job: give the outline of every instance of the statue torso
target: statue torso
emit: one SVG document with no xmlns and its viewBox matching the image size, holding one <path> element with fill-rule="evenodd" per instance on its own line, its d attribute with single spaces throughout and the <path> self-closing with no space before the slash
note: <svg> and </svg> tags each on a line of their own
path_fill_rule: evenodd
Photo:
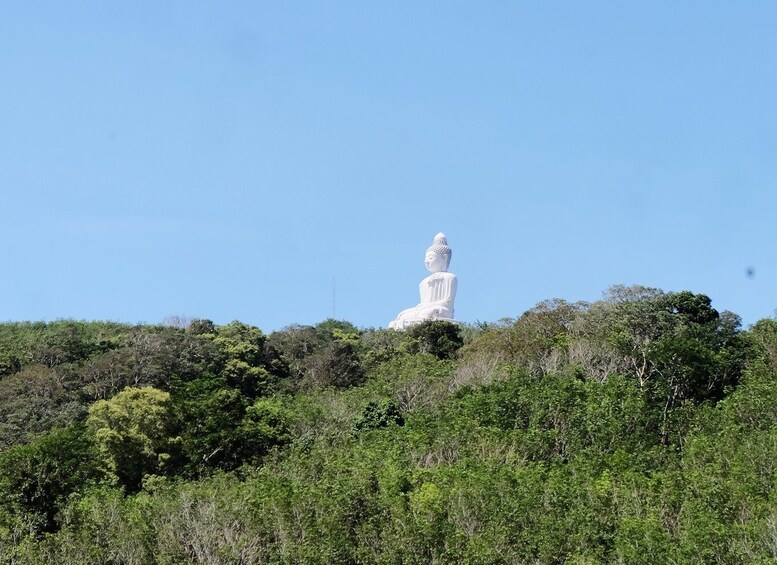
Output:
<svg viewBox="0 0 777 565">
<path fill-rule="evenodd" d="M 452 307 L 456 292 L 457 280 L 454 274 L 447 272 L 438 272 L 431 275 L 422 280 L 419 286 L 420 300 L 420 304 L 443 303 L 448 309 Z"/>
</svg>

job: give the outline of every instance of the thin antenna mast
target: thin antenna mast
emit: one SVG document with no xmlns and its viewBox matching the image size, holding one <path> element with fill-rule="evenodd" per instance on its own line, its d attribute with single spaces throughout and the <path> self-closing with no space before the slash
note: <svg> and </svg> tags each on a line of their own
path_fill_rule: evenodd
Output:
<svg viewBox="0 0 777 565">
<path fill-rule="evenodd" d="M 332 281 L 332 319 L 336 319 L 336 280 L 334 275 L 333 274 Z"/>
</svg>

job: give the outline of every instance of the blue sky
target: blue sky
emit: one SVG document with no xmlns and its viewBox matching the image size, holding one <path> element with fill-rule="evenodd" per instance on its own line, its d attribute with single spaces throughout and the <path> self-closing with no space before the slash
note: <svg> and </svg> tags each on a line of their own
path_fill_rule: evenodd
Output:
<svg viewBox="0 0 777 565">
<path fill-rule="evenodd" d="M 612 284 L 636 284 L 708 294 L 717 308 L 735 311 L 748 324 L 775 314 L 777 296 L 777 4 L 773 2 L 259 2 L 42 2 L 4 1 L 0 21 L 0 257 L 0 320 L 98 319 L 159 322 L 171 315 L 208 318 L 223 324 L 237 318 L 271 332 L 292 323 L 313 324 L 333 315 L 332 280 L 336 280 L 335 316 L 362 326 L 384 326 L 401 310 L 417 303 L 417 283 L 425 276 L 423 253 L 437 231 L 444 231 L 454 252 L 450 270 L 459 276 L 456 318 L 470 322 L 517 316 L 543 299 L 596 300 Z"/>
</svg>

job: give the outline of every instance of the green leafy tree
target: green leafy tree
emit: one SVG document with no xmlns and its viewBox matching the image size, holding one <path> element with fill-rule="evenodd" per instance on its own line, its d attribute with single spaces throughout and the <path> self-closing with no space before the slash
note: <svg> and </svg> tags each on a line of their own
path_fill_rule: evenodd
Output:
<svg viewBox="0 0 777 565">
<path fill-rule="evenodd" d="M 311 364 L 308 375 L 308 381 L 314 386 L 321 387 L 332 386 L 338 388 L 342 388 L 359 385 L 364 382 L 365 374 L 360 358 L 357 352 L 357 345 L 351 340 L 346 337 L 346 339 L 335 339 L 316 355 Z"/>
<path fill-rule="evenodd" d="M 36 434 L 44 432 L 53 427 L 65 426 L 84 416 L 84 407 L 78 402 L 75 395 L 68 385 L 72 385 L 67 374 L 61 367 L 51 368 L 38 364 L 27 366 L 20 371 L 4 378 L 0 379 L 0 449 L 28 441 Z"/>
<path fill-rule="evenodd" d="M 216 335 L 216 327 L 212 320 L 205 319 L 192 319 L 186 328 L 187 332 L 197 335 Z"/>
<path fill-rule="evenodd" d="M 404 418 L 394 402 L 390 399 L 384 399 L 379 402 L 371 401 L 366 405 L 361 415 L 352 422 L 352 430 L 356 432 L 388 427 L 393 424 L 400 426 L 404 425 Z"/>
<path fill-rule="evenodd" d="M 292 325 L 281 330 L 274 332 L 269 336 L 268 341 L 272 348 L 277 351 L 289 369 L 289 376 L 293 383 L 290 388 L 295 388 L 304 377 L 310 364 L 310 359 L 321 347 L 321 335 L 311 326 Z"/>
<path fill-rule="evenodd" d="M 402 354 L 401 346 L 405 337 L 402 332 L 398 332 L 390 329 L 377 329 L 371 328 L 360 333 L 360 343 L 359 350 L 365 370 L 370 371 L 376 368 L 382 363 L 388 362 Z"/>
<path fill-rule="evenodd" d="M 20 358 L 12 353 L 3 351 L 0 355 L 0 377 L 10 375 L 21 370 L 22 366 L 22 362 Z"/>
<path fill-rule="evenodd" d="M 245 416 L 247 400 L 237 389 L 226 386 L 224 379 L 213 379 L 208 383 L 199 380 L 187 384 L 186 389 L 177 391 L 177 408 L 181 425 L 182 448 L 186 459 L 189 472 L 196 476 L 202 474 L 205 469 L 212 468 L 231 470 L 239 466 L 245 458 L 245 446 L 239 430 Z"/>
<path fill-rule="evenodd" d="M 273 362 L 283 365 L 289 378 L 286 389 L 293 391 L 302 388 L 334 386 L 345 387 L 363 382 L 364 372 L 360 356 L 359 330 L 348 322 L 329 319 L 314 326 L 291 326 L 272 334 L 269 339 L 268 353 L 274 353 Z"/>
<path fill-rule="evenodd" d="M 290 413 L 279 400 L 270 398 L 262 398 L 257 400 L 246 409 L 246 413 L 241 426 L 240 432 L 247 451 L 246 459 L 256 461 L 268 452 L 274 446 L 290 442 L 290 434 L 289 427 Z"/>
<path fill-rule="evenodd" d="M 410 353 L 421 353 L 433 355 L 440 359 L 452 359 L 463 344 L 463 339 L 458 325 L 454 323 L 443 321 L 428 320 L 411 326 L 406 332 L 408 339 L 405 346 Z"/>
<path fill-rule="evenodd" d="M 665 442 L 680 442 L 688 427 L 683 410 L 675 410 L 685 405 L 720 401 L 727 391 L 737 386 L 749 354 L 749 341 L 741 335 L 739 318 L 728 312 L 720 313 L 712 307 L 710 297 L 686 291 L 667 293 L 648 287 L 612 287 L 604 300 L 593 304 L 586 313 L 578 317 L 573 325 L 573 340 L 599 345 L 600 351 L 610 351 L 596 359 L 610 371 L 633 376 L 649 399 L 653 409 L 661 412 L 661 436 Z M 593 371 L 583 367 L 587 375 Z"/>
<path fill-rule="evenodd" d="M 54 531 L 58 527 L 57 519 L 58 513 L 64 506 L 70 494 L 84 488 L 98 480 L 101 476 L 97 464 L 97 452 L 83 425 L 78 424 L 67 428 L 53 430 L 36 438 L 28 444 L 15 446 L 0 453 L 0 506 L 26 524 L 28 528 L 38 533 Z"/>
<path fill-rule="evenodd" d="M 173 380 L 188 380 L 196 378 L 206 371 L 215 371 L 221 362 L 218 349 L 210 338 L 186 332 L 182 329 L 163 326 L 136 326 L 124 338 L 122 344 L 129 354 L 129 364 L 131 379 L 129 386 L 153 386 L 159 388 L 168 388 Z"/>
<path fill-rule="evenodd" d="M 177 435 L 173 407 L 169 393 L 151 387 L 133 388 L 128 387 L 109 400 L 98 401 L 90 407 L 87 423 L 95 439 L 103 468 L 130 492 L 138 491 L 145 476 L 165 473 L 172 469 L 179 453 L 181 438 Z"/>
<path fill-rule="evenodd" d="M 570 331 L 575 320 L 587 310 L 588 304 L 583 302 L 571 303 L 561 299 L 554 299 L 541 302 L 515 319 L 506 318 L 495 324 L 485 324 L 479 334 L 463 348 L 462 355 L 469 358 L 485 355 L 515 364 L 535 375 L 543 375 L 559 371 L 569 360 Z"/>
<path fill-rule="evenodd" d="M 53 367 L 60 364 L 72 362 L 84 359 L 88 357 L 97 350 L 97 344 L 90 334 L 88 323 L 62 320 L 50 323 L 47 327 L 46 339 L 40 346 L 37 353 L 38 359 L 49 367 Z"/>
<path fill-rule="evenodd" d="M 241 394 L 239 390 L 228 386 L 222 376 L 190 382 L 176 391 L 176 405 L 179 420 L 182 424 L 181 435 L 186 468 L 191 475 L 199 476 L 212 469 L 233 470 L 246 462 L 257 461 L 275 445 L 289 441 L 288 412 L 280 401 L 269 398 L 261 398 L 254 401 Z"/>
<path fill-rule="evenodd" d="M 234 320 L 229 324 L 217 327 L 217 334 L 214 341 L 221 349 L 225 357 L 225 362 L 221 373 L 226 379 L 229 385 L 240 389 L 244 395 L 253 398 L 267 392 L 272 382 L 272 376 L 265 366 L 265 348 L 266 336 L 257 328 Z"/>
</svg>

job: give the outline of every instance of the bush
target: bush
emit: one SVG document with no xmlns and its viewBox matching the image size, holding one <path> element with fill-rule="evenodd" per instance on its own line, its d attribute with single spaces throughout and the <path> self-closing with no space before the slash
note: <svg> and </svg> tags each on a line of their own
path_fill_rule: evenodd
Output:
<svg viewBox="0 0 777 565">
<path fill-rule="evenodd" d="M 391 425 L 404 426 L 404 418 L 397 407 L 391 399 L 385 399 L 380 402 L 370 401 L 365 407 L 362 413 L 352 424 L 352 430 L 356 432 L 387 427 Z"/>
</svg>

